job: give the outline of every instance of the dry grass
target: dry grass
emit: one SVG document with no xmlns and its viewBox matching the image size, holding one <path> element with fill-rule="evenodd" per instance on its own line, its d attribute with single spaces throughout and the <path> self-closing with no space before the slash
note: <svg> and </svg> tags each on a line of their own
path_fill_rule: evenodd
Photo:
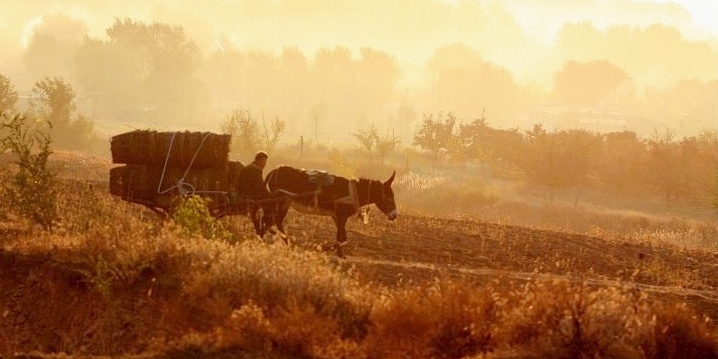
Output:
<svg viewBox="0 0 718 359">
<path fill-rule="evenodd" d="M 497 182 L 489 176 L 477 175 L 463 171 L 422 173 L 408 172 L 397 177 L 396 188 L 397 201 L 404 212 L 426 216 L 437 216 L 456 219 L 480 219 L 490 222 L 593 235 L 608 239 L 618 238 L 651 245 L 671 246 L 681 249 L 694 249 L 718 251 L 718 224 L 715 210 L 682 208 L 659 202 L 622 199 L 588 191 L 564 190 L 552 200 L 547 197 L 547 190 L 535 189 L 529 191 L 519 182 Z M 448 198 L 451 205 L 446 206 Z"/>
<path fill-rule="evenodd" d="M 230 240 L 209 240 L 187 234 L 171 222 L 160 221 L 153 213 L 111 197 L 103 186 L 68 180 L 60 197 L 61 223 L 53 233 L 5 222 L 0 253 L 0 290 L 6 294 L 0 298 L 0 355 L 9 356 L 17 352 L 65 353 L 70 356 L 93 355 L 168 357 L 383 358 L 497 358 L 520 357 L 553 358 L 718 358 L 718 332 L 712 320 L 690 305 L 631 286 L 599 281 L 601 258 L 595 258 L 595 249 L 615 262 L 628 265 L 644 264 L 632 279 L 653 284 L 701 282 L 694 286 L 706 285 L 701 278 L 687 278 L 691 271 L 672 273 L 676 267 L 669 246 L 653 253 L 640 246 L 637 250 L 663 255 L 629 264 L 619 251 L 633 250 L 624 241 L 640 240 L 630 236 L 599 241 L 594 237 L 563 236 L 562 241 L 582 241 L 584 252 L 569 254 L 558 247 L 542 252 L 537 250 L 553 243 L 553 232 L 413 216 L 392 227 L 378 221 L 362 231 L 385 241 L 416 234 L 417 242 L 393 243 L 370 255 L 398 264 L 403 257 L 440 265 L 443 257 L 437 247 L 450 252 L 452 260 L 473 267 L 532 272 L 538 266 L 547 267 L 541 271 L 572 276 L 547 278 L 537 275 L 526 281 L 495 273 L 482 278 L 430 274 L 426 280 L 407 280 L 398 285 L 366 281 L 366 273 L 313 249 L 322 240 L 333 237 L 324 218 L 294 216 L 289 225 L 302 228 L 294 238 L 307 242 L 293 247 L 260 241 L 253 236 L 245 217 L 223 219 L 233 234 Z M 436 238 L 438 247 L 428 246 L 419 232 L 438 231 L 445 238 Z M 480 242 L 471 232 L 482 228 L 493 231 Z"/>
</svg>

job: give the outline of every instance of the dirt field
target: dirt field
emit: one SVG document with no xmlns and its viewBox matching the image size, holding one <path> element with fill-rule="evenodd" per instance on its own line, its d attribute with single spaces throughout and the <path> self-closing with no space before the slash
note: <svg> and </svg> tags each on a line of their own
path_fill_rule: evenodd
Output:
<svg viewBox="0 0 718 359">
<path fill-rule="evenodd" d="M 402 215 L 394 222 L 389 222 L 374 208 L 368 226 L 352 218 L 347 225 L 348 238 L 346 266 L 353 266 L 365 280 L 391 285 L 430 280 L 438 276 L 457 276 L 475 278 L 480 281 L 497 279 L 519 281 L 535 277 L 561 277 L 596 285 L 618 285 L 637 288 L 652 293 L 680 298 L 694 305 L 713 318 L 718 318 L 718 253 L 695 251 L 568 233 L 483 222 L 479 220 L 452 220 L 420 216 Z M 333 242 L 335 230 L 332 220 L 328 217 L 311 216 L 291 211 L 284 226 L 297 247 L 314 250 Z"/>
<path fill-rule="evenodd" d="M 718 252 L 685 249 L 676 246 L 641 243 L 614 235 L 605 235 L 599 231 L 595 236 L 488 222 L 478 218 L 460 220 L 416 214 L 409 208 L 395 222 L 389 222 L 377 208 L 372 206 L 368 226 L 352 218 L 347 223 L 348 238 L 346 267 L 353 266 L 365 280 L 391 285 L 427 280 L 446 275 L 476 278 L 480 281 L 501 278 L 508 280 L 523 280 L 537 276 L 559 276 L 596 284 L 603 283 L 637 286 L 648 291 L 683 298 L 703 309 L 714 318 L 718 318 Z M 285 226 L 294 246 L 308 250 L 315 250 L 334 243 L 336 230 L 332 220 L 328 217 L 306 215 L 290 210 Z M 55 168 L 61 178 L 91 182 L 98 187 L 106 184 L 109 171 L 114 165 L 109 160 L 76 152 L 60 152 L 53 154 Z M 230 219 L 250 231 L 247 219 L 241 216 Z M 136 205 L 140 212 L 143 206 Z"/>
<path fill-rule="evenodd" d="M 685 303 L 714 320 L 718 320 L 718 253 L 645 243 L 598 232 L 591 236 L 587 235 L 487 222 L 474 218 L 459 220 L 412 214 L 411 209 L 404 209 L 395 222 L 387 221 L 377 208 L 372 207 L 370 223 L 365 225 L 352 218 L 347 225 L 349 243 L 345 246 L 346 259 L 337 259 L 332 251 L 325 254 L 346 270 L 356 274 L 360 281 L 376 283 L 392 288 L 407 286 L 447 277 L 461 277 L 477 282 L 499 282 L 522 283 L 533 278 L 567 279 L 593 287 L 619 287 L 638 290 L 656 298 L 676 300 Z M 155 273 L 142 273 L 128 288 L 113 288 L 118 297 L 108 301 L 88 280 L 91 270 L 78 263 L 59 260 L 56 253 L 20 253 L 5 245 L 23 237 L 23 233 L 7 225 L 0 228 L 0 290 L 6 294 L 0 303 L 5 312 L 19 313 L 11 323 L 0 321 L 7 328 L 24 328 L 25 333 L 12 333 L 24 347 L 41 348 L 43 352 L 53 352 L 57 349 L 45 343 L 66 343 L 70 340 L 82 341 L 93 332 L 70 326 L 68 332 L 56 333 L 45 329 L 73 322 L 98 322 L 117 331 L 117 341 L 105 345 L 122 347 L 124 342 L 135 343 L 144 335 L 149 336 L 154 333 L 143 331 L 141 322 L 150 323 L 172 319 L 180 322 L 194 313 L 169 313 L 156 310 L 182 299 L 172 298 L 171 292 L 177 290 L 179 284 L 167 283 L 166 302 L 149 303 L 147 288 L 153 287 Z M 323 247 L 333 244 L 336 232 L 333 221 L 329 217 L 313 216 L 290 211 L 284 226 L 295 250 L 321 252 Z M 76 181 L 99 195 L 99 200 L 123 202 L 105 193 L 106 180 L 102 175 L 113 166 L 105 160 L 64 153 L 58 157 L 61 178 Z M 57 313 L 46 305 L 48 296 L 55 298 L 53 304 L 66 307 L 86 307 L 87 311 L 78 311 L 71 315 Z M 223 219 L 241 230 L 250 231 L 251 225 L 245 216 Z M 123 314 L 122 318 L 102 318 L 107 307 Z M 112 352 L 105 348 L 81 348 L 89 352 Z M 132 204 L 137 211 L 155 215 L 139 205 Z M 46 333 L 47 337 L 36 337 L 39 332 Z"/>
</svg>

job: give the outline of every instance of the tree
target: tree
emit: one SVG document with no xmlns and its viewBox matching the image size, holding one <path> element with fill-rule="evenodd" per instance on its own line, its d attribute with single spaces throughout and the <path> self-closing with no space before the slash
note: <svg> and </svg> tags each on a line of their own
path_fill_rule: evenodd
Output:
<svg viewBox="0 0 718 359">
<path fill-rule="evenodd" d="M 688 189 L 691 200 L 701 204 L 705 204 L 705 200 L 711 197 L 718 174 L 718 131 L 705 129 L 696 136 L 685 138 L 680 143 L 683 153 L 687 156 L 685 170 L 690 188 Z"/>
<path fill-rule="evenodd" d="M 74 150 L 87 149 L 96 139 L 93 122 L 84 116 L 76 116 L 75 93 L 71 85 L 61 77 L 48 77 L 36 83 L 32 91 L 33 98 L 30 105 L 34 113 L 40 118 L 44 119 L 51 124 L 50 132 L 57 147 Z"/>
<path fill-rule="evenodd" d="M 33 99 L 30 104 L 37 113 L 45 118 L 57 128 L 68 127 L 76 108 L 75 99 L 75 93 L 71 85 L 61 77 L 47 77 L 36 83 L 32 91 Z"/>
<path fill-rule="evenodd" d="M 477 52 L 469 49 L 462 45 L 456 45 L 438 49 L 428 63 L 432 84 L 432 91 L 436 101 L 441 108 L 448 108 L 460 115 L 473 117 L 479 114 L 485 109 L 489 111 L 497 118 L 503 119 L 516 113 L 526 103 L 522 90 L 516 84 L 510 71 L 500 66 L 483 60 Z"/>
<path fill-rule="evenodd" d="M 488 146 L 488 133 L 490 129 L 486 122 L 485 112 L 481 117 L 468 124 L 459 124 L 457 135 L 459 156 L 468 159 L 474 159 L 483 160 L 488 159 L 490 150 Z"/>
<path fill-rule="evenodd" d="M 376 142 L 376 137 L 378 137 L 377 131 L 376 127 L 372 124 L 368 129 L 362 129 L 352 134 L 358 141 L 363 148 L 368 154 L 370 164 L 373 165 Z"/>
<path fill-rule="evenodd" d="M 369 117 L 379 115 L 376 113 L 371 113 L 369 109 L 379 108 L 383 108 L 385 103 L 388 103 L 394 94 L 396 83 L 399 77 L 399 67 L 395 58 L 386 53 L 365 47 L 360 50 L 360 59 L 355 63 L 350 92 L 352 109 L 358 109 Z"/>
<path fill-rule="evenodd" d="M 384 162 L 391 152 L 395 150 L 397 145 L 402 142 L 394 135 L 393 130 L 391 134 L 387 133 L 387 134 L 383 136 L 377 135 L 375 138 L 376 148 L 376 152 L 380 162 L 380 166 L 383 166 Z"/>
<path fill-rule="evenodd" d="M 75 53 L 81 46 L 88 32 L 88 27 L 83 21 L 74 19 L 68 16 L 60 14 L 55 14 L 43 17 L 42 22 L 33 28 L 31 37 L 23 56 L 25 64 L 30 72 L 37 78 L 48 76 L 62 76 L 70 79 L 74 74 L 73 68 Z"/>
<path fill-rule="evenodd" d="M 194 76 L 201 61 L 201 54 L 198 47 L 194 41 L 188 39 L 182 27 L 159 23 L 147 25 L 126 20 L 123 22 L 116 22 L 115 27 L 124 29 L 108 30 L 108 34 L 118 33 L 124 35 L 124 30 L 133 35 L 139 34 L 145 36 L 135 45 L 146 49 L 149 71 L 144 81 L 146 94 L 151 106 L 157 108 L 157 118 L 164 119 L 188 120 L 193 117 L 197 103 L 201 96 L 201 86 Z M 134 41 L 133 37 L 122 38 L 127 41 Z"/>
<path fill-rule="evenodd" d="M 142 120 L 143 110 L 149 106 L 144 92 L 143 86 L 147 71 L 143 52 L 138 49 L 133 49 L 131 45 L 118 42 L 108 42 L 87 38 L 77 53 L 76 58 L 78 82 L 83 92 L 92 98 L 94 104 L 93 109 L 94 113 L 110 119 L 124 119 L 129 117 L 138 120 Z"/>
<path fill-rule="evenodd" d="M 554 74 L 554 82 L 553 95 L 556 100 L 564 104 L 586 106 L 597 106 L 607 99 L 612 93 L 618 90 L 621 86 L 630 81 L 630 78 L 626 72 L 609 62 L 605 61 L 593 61 L 584 63 L 573 61 L 567 61 L 561 70 Z"/>
<path fill-rule="evenodd" d="M 1 74 L 0 75 L 0 116 L 4 113 L 10 112 L 14 110 L 18 100 L 18 94 L 14 86 L 8 78 Z"/>
<path fill-rule="evenodd" d="M 141 115 L 153 119 L 186 121 L 192 119 L 198 104 L 203 97 L 203 87 L 196 77 L 196 73 L 202 60 L 199 48 L 192 40 L 188 39 L 182 27 L 159 23 L 146 24 L 129 19 L 117 20 L 106 32 L 110 40 L 104 41 L 87 39 L 78 53 L 77 59 L 78 77 L 83 88 L 98 94 L 100 102 L 111 108 L 114 116 L 125 117 L 128 113 L 137 116 Z"/>
<path fill-rule="evenodd" d="M 352 134 L 359 142 L 369 156 L 369 162 L 373 167 L 375 156 L 379 158 L 380 164 L 382 167 L 386 158 L 396 147 L 401 142 L 393 133 L 390 135 L 388 134 L 384 136 L 379 135 L 377 128 L 372 124 L 369 128 L 360 130 Z"/>
<path fill-rule="evenodd" d="M 245 56 L 243 77 L 248 90 L 243 94 L 247 101 L 255 106 L 268 107 L 272 106 L 274 102 L 278 85 L 276 81 L 278 61 L 273 55 L 267 52 L 254 50 L 248 52 Z"/>
<path fill-rule="evenodd" d="M 688 167 L 697 152 L 695 146 L 694 139 L 686 139 L 680 142 L 676 141 L 674 132 L 667 130 L 664 134 L 654 133 L 653 137 L 648 141 L 648 150 L 650 155 L 648 165 L 651 182 L 655 191 L 664 197 L 666 203 L 671 203 L 680 198 L 690 193 L 690 183 L 693 179 L 689 175 Z"/>
<path fill-rule="evenodd" d="M 428 61 L 427 66 L 427 70 L 431 71 L 430 75 L 433 76 L 433 71 L 445 68 L 453 68 L 470 66 L 474 64 L 483 62 L 484 60 L 480 53 L 470 48 L 463 44 L 454 44 L 452 45 L 439 47 Z"/>
<path fill-rule="evenodd" d="M 221 132 L 232 135 L 232 149 L 236 154 L 242 158 L 252 158 L 261 146 L 261 136 L 258 123 L 251 115 L 247 109 L 236 108 L 229 114 L 227 119 L 221 127 Z"/>
<path fill-rule="evenodd" d="M 565 57 L 584 61 L 602 56 L 597 54 L 604 49 L 605 43 L 605 35 L 589 21 L 583 21 L 581 22 L 571 22 L 564 24 L 557 34 L 557 47 Z M 624 51 L 631 51 L 628 48 Z"/>
<path fill-rule="evenodd" d="M 576 203 L 580 194 L 580 188 L 586 182 L 588 175 L 591 171 L 600 151 L 601 137 L 583 130 L 557 131 L 550 133 L 543 129 L 541 125 L 535 125 L 533 129 L 526 132 L 523 151 L 524 155 L 519 165 L 525 172 L 530 180 L 538 184 L 545 186 L 551 190 L 550 195 L 556 189 L 574 187 L 578 188 Z"/>
<path fill-rule="evenodd" d="M 325 109 L 331 109 L 333 116 L 345 115 L 349 102 L 352 89 L 352 79 L 355 73 L 355 64 L 352 58 L 351 51 L 345 47 L 336 47 L 332 49 L 328 48 L 322 48 L 317 51 L 313 59 L 310 63 L 311 76 L 308 88 L 311 97 L 308 100 L 310 104 L 321 104 Z M 323 117 L 311 116 L 312 127 L 315 127 L 315 137 L 318 142 L 317 127 L 317 120 L 321 121 Z M 322 127 L 327 131 L 337 131 L 341 129 L 337 128 L 329 128 L 328 123 Z M 316 115 L 315 108 L 310 110 Z M 334 122 L 339 124 L 339 121 Z"/>
<path fill-rule="evenodd" d="M 283 49 L 281 56 L 279 60 L 277 82 L 282 85 L 276 86 L 275 92 L 278 92 L 283 100 L 283 104 L 273 103 L 273 106 L 283 105 L 285 110 L 289 112 L 300 113 L 307 100 L 308 87 L 310 76 L 309 62 L 305 55 L 296 47 L 288 47 Z"/>
<path fill-rule="evenodd" d="M 414 140 L 412 144 L 433 153 L 434 157 L 438 158 L 439 153 L 443 151 L 448 152 L 451 150 L 455 143 L 454 130 L 454 126 L 456 122 L 456 118 L 453 113 L 449 112 L 445 117 L 443 113 L 439 113 L 435 121 L 433 114 L 429 115 L 423 114 L 423 125 L 414 136 Z"/>
<path fill-rule="evenodd" d="M 263 125 L 264 129 L 263 134 L 265 148 L 269 151 L 273 151 L 275 150 L 280 138 L 286 127 L 286 122 L 276 117 L 268 123 L 270 125 L 263 121 Z"/>
<path fill-rule="evenodd" d="M 579 23 L 567 23 L 558 33 L 557 48 L 561 53 L 562 57 L 579 61 L 589 61 L 593 59 L 604 59 L 624 69 L 635 78 L 650 78 L 651 85 L 671 83 L 688 78 L 714 78 L 718 68 L 718 52 L 704 41 L 694 41 L 684 38 L 679 29 L 668 25 L 656 23 L 646 26 L 629 25 L 625 24 L 611 26 L 601 31 L 588 21 Z"/>
<path fill-rule="evenodd" d="M 232 46 L 228 39 L 223 37 L 218 40 L 217 44 L 218 48 L 210 54 L 208 58 L 202 63 L 201 72 L 201 76 L 210 92 L 210 98 L 214 103 L 212 104 L 222 110 L 230 110 L 236 100 L 247 98 L 244 93 L 248 86 L 245 76 L 246 58 L 245 54 Z"/>
<path fill-rule="evenodd" d="M 645 186 L 646 176 L 644 168 L 648 155 L 646 144 L 642 140 L 638 138 L 635 132 L 626 131 L 608 133 L 603 136 L 603 149 L 598 160 L 597 173 L 600 180 L 611 187 L 613 191 L 622 194 L 627 194 L 633 190 L 639 190 Z"/>
</svg>

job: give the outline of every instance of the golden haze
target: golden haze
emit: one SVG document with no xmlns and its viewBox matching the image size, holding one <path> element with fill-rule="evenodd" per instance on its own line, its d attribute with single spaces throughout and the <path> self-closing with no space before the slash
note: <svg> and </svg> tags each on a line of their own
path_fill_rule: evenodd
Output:
<svg viewBox="0 0 718 359">
<path fill-rule="evenodd" d="M 470 121 L 486 113 L 489 124 L 498 127 L 530 127 L 534 122 L 551 120 L 540 116 L 546 105 L 620 109 L 631 114 L 630 122 L 601 128 L 608 131 L 625 128 L 647 133 L 664 125 L 684 136 L 718 126 L 716 107 L 718 96 L 718 45 L 716 34 L 698 26 L 686 9 L 675 3 L 588 0 L 576 1 L 439 1 L 435 0 L 367 1 L 226 1 L 149 1 L 100 2 L 87 0 L 31 2 L 12 0 L 4 2 L 0 20 L 0 73 L 10 78 L 22 95 L 44 76 L 64 76 L 78 93 L 78 110 L 98 123 L 135 121 L 153 126 L 203 127 L 216 130 L 229 111 L 237 107 L 250 109 L 254 117 L 285 119 L 290 142 L 303 135 L 321 142 L 342 142 L 355 130 L 375 123 L 382 131 L 392 131 L 408 145 L 425 113 L 454 112 L 459 119 Z M 136 24 L 160 23 L 181 28 L 183 35 L 176 38 L 185 48 L 169 62 L 178 66 L 165 72 L 167 79 L 132 68 L 117 69 L 141 53 L 136 44 L 112 49 L 116 61 L 102 60 L 89 43 L 108 43 L 122 37 L 108 30 L 129 20 Z"/>
</svg>

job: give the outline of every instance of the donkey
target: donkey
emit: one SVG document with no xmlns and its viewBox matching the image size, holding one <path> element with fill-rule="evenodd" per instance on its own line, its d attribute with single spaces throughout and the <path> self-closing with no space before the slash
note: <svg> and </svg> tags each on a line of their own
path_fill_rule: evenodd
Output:
<svg viewBox="0 0 718 359">
<path fill-rule="evenodd" d="M 363 206 L 374 204 L 392 221 L 396 219 L 398 215 L 391 185 L 395 177 L 395 171 L 386 182 L 368 179 L 350 180 L 343 177 L 331 175 L 323 171 L 309 171 L 286 166 L 280 166 L 268 173 L 265 182 L 273 196 L 284 196 L 286 200 L 278 202 L 272 213 L 274 217 L 274 223 L 280 231 L 284 234 L 283 222 L 290 207 L 298 211 L 311 214 L 329 216 L 333 218 L 337 228 L 336 243 L 334 247 L 339 258 L 345 258 L 342 248 L 347 241 L 346 228 L 347 219 L 355 214 L 366 215 L 366 211 L 361 210 Z"/>
</svg>

